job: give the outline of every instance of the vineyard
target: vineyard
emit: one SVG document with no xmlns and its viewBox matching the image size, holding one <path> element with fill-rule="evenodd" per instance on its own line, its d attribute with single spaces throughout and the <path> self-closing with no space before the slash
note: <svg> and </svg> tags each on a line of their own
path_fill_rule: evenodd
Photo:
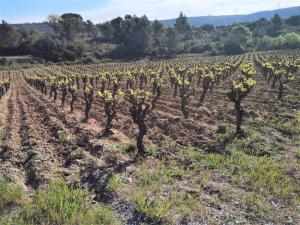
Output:
<svg viewBox="0 0 300 225">
<path fill-rule="evenodd" d="M 300 224 L 300 51 L 274 51 L 231 56 L 217 56 L 211 57 L 189 56 L 166 60 L 104 63 L 88 65 L 44 65 L 26 68 L 0 70 L 0 139 L 0 176 L 9 183 L 0 181 L 0 190 L 9 193 L 0 198 L 1 220 L 6 224 L 204 224 Z M 54 200 L 53 196 L 61 194 L 59 189 L 70 200 L 59 202 L 59 197 Z M 74 201 L 81 205 L 76 209 Z M 66 209 L 64 216 L 58 214 Z"/>
</svg>

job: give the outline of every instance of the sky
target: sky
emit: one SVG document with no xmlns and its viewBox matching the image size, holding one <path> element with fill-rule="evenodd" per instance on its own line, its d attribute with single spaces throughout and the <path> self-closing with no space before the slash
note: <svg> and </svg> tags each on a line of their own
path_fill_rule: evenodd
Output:
<svg viewBox="0 0 300 225">
<path fill-rule="evenodd" d="M 150 20 L 176 18 L 181 10 L 188 16 L 226 15 L 245 14 L 259 11 L 296 6 L 300 6 L 300 0 L 284 0 L 280 1 L 274 0 L 0 0 L 0 20 L 4 20 L 10 23 L 37 22 L 45 22 L 49 14 L 54 14 L 58 15 L 69 12 L 78 13 L 82 15 L 85 20 L 90 20 L 95 23 L 104 22 L 119 16 L 123 17 L 128 14 L 140 16 L 147 15 Z"/>
</svg>

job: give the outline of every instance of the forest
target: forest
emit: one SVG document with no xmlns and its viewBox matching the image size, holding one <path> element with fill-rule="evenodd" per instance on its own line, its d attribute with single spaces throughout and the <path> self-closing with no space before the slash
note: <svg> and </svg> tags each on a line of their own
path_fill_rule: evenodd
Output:
<svg viewBox="0 0 300 225">
<path fill-rule="evenodd" d="M 254 22 L 242 24 L 235 24 L 228 26 L 215 27 L 209 24 L 203 25 L 199 28 L 191 27 L 187 21 L 187 18 L 182 12 L 177 19 L 174 27 L 167 27 L 157 20 L 151 22 L 146 16 L 140 17 L 132 16 L 128 15 L 123 18 L 119 17 L 107 22 L 100 24 L 94 24 L 90 21 L 83 21 L 82 17 L 78 14 L 69 13 L 58 16 L 49 16 L 47 23 L 52 29 L 52 32 L 38 32 L 29 28 L 17 27 L 10 25 L 3 21 L 0 27 L 0 52 L 2 56 L 31 55 L 50 62 L 73 62 L 94 63 L 100 60 L 107 59 L 136 59 L 144 57 L 153 58 L 169 58 L 180 54 L 227 55 L 240 54 L 249 52 L 284 49 L 292 49 L 300 47 L 300 16 L 293 16 L 284 20 L 279 15 L 275 15 L 271 20 L 261 19 Z"/>
</svg>

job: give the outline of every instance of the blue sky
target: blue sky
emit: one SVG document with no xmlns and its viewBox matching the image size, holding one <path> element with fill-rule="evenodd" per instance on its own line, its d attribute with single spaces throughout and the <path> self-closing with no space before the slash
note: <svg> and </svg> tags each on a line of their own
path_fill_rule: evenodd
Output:
<svg viewBox="0 0 300 225">
<path fill-rule="evenodd" d="M 288 0 L 284 1 L 264 0 L 0 0 L 0 20 L 5 20 L 10 23 L 31 22 L 37 22 L 46 21 L 48 14 L 60 14 L 68 12 L 72 12 L 79 13 L 83 16 L 85 20 L 89 19 L 95 22 L 102 22 L 119 16 L 123 16 L 127 14 L 135 14 L 139 16 L 146 14 L 151 19 L 161 19 L 174 18 L 182 11 L 189 16 L 212 15 L 246 14 L 253 12 L 300 5 L 300 0 Z"/>
</svg>

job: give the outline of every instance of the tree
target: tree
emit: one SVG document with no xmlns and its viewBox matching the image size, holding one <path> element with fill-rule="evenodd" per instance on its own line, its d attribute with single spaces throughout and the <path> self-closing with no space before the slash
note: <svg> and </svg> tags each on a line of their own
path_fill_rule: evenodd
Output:
<svg viewBox="0 0 300 225">
<path fill-rule="evenodd" d="M 240 45 L 244 45 L 252 36 L 252 34 L 249 28 L 243 25 L 237 25 L 233 27 L 230 34 L 230 39 L 240 44 Z"/>
<path fill-rule="evenodd" d="M 282 26 L 283 22 L 281 17 L 277 14 L 275 14 L 271 19 L 272 24 L 277 28 L 280 28 Z"/>
<path fill-rule="evenodd" d="M 268 31 L 268 35 L 273 36 L 273 37 L 278 36 L 280 32 L 279 32 L 281 27 L 283 23 L 283 22 L 281 18 L 278 14 L 275 14 L 271 19 L 272 26 L 270 27 Z"/>
<path fill-rule="evenodd" d="M 98 26 L 100 31 L 102 35 L 102 37 L 104 40 L 105 41 L 111 41 L 114 37 L 114 29 L 110 23 L 108 22 L 104 22 L 106 23 L 100 24 Z"/>
<path fill-rule="evenodd" d="M 187 31 L 191 29 L 191 28 L 188 22 L 188 18 L 182 13 L 184 12 L 180 12 L 180 14 L 178 18 L 176 20 L 175 29 L 180 33 L 186 32 Z"/>
<path fill-rule="evenodd" d="M 120 17 L 118 17 L 110 21 L 110 23 L 114 31 L 114 39 L 119 42 L 121 42 L 123 39 L 122 31 L 123 25 L 123 19 Z"/>
<path fill-rule="evenodd" d="M 17 46 L 20 40 L 20 35 L 15 28 L 4 21 L 2 21 L 2 22 L 0 25 L 0 48 L 12 48 Z"/>
<path fill-rule="evenodd" d="M 53 37 L 49 35 L 44 35 L 33 45 L 33 49 L 32 51 L 33 55 L 41 57 L 47 60 L 53 61 L 56 62 L 63 60 L 62 59 L 64 48 L 62 43 L 58 39 Z"/>
<path fill-rule="evenodd" d="M 227 54 L 229 55 L 234 54 L 241 54 L 243 51 L 241 47 L 238 43 L 233 40 L 230 39 L 226 41 L 223 48 L 226 55 Z"/>
<path fill-rule="evenodd" d="M 167 30 L 166 35 L 166 45 L 168 53 L 168 56 L 172 56 L 173 55 L 178 51 L 180 42 L 180 39 L 177 32 L 174 28 L 170 28 L 170 26 Z"/>
<path fill-rule="evenodd" d="M 152 47 L 151 22 L 150 24 L 150 22 L 146 16 L 140 17 L 141 18 L 134 16 L 135 17 L 133 17 L 129 16 L 125 17 L 123 33 L 124 39 L 124 44 L 126 48 L 127 52 L 131 56 L 137 57 L 138 56 L 144 55 L 149 52 L 149 51 Z"/>
<path fill-rule="evenodd" d="M 88 37 L 95 38 L 97 37 L 98 31 L 97 27 L 89 20 L 87 20 L 85 24 L 85 29 L 88 35 Z"/>
<path fill-rule="evenodd" d="M 215 31 L 215 29 L 214 25 L 210 24 L 205 24 L 201 26 L 201 30 L 209 32 L 211 32 Z"/>
<path fill-rule="evenodd" d="M 285 21 L 288 25 L 295 26 L 300 26 L 300 15 L 296 16 L 292 16 L 285 20 Z"/>
<path fill-rule="evenodd" d="M 55 33 L 60 33 L 61 31 L 60 32 L 61 28 L 59 23 L 61 19 L 62 18 L 58 15 L 52 14 L 53 15 L 49 15 L 47 19 L 47 23 L 52 27 Z"/>
<path fill-rule="evenodd" d="M 252 34 L 249 28 L 243 25 L 235 25 L 237 26 L 233 26 L 231 32 L 229 36 L 229 38 L 226 42 L 224 46 L 224 49 L 225 53 L 230 54 L 237 54 L 242 53 L 243 50 L 246 50 L 248 41 L 251 39 L 252 35 Z"/>
<path fill-rule="evenodd" d="M 156 20 L 152 23 L 151 30 L 152 28 L 153 40 L 153 52 L 157 54 L 162 55 L 165 53 L 166 48 L 165 43 L 166 45 L 165 30 L 165 29 L 162 23 L 157 20 Z"/>
<path fill-rule="evenodd" d="M 84 23 L 82 18 L 81 15 L 72 13 L 67 13 L 60 16 L 60 17 L 53 15 L 52 15 L 48 17 L 48 21 L 49 25 L 53 28 L 56 33 L 61 34 L 59 35 L 69 40 L 75 40 L 78 36 L 78 34 L 83 32 L 84 30 Z"/>
<path fill-rule="evenodd" d="M 164 27 L 162 23 L 160 21 L 156 20 L 154 20 L 152 24 L 152 30 L 155 36 L 157 36 L 163 32 L 164 31 Z"/>
</svg>

